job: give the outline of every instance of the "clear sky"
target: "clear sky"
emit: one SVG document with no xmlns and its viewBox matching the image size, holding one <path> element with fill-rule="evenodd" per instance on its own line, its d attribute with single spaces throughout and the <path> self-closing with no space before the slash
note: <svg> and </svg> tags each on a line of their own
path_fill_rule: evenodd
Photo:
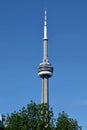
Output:
<svg viewBox="0 0 87 130">
<path fill-rule="evenodd" d="M 0 113 L 5 114 L 13 112 L 14 110 L 18 110 L 25 106 L 32 100 L 37 103 L 41 103 L 41 90 L 42 86 L 41 81 L 37 74 L 37 68 L 40 62 L 42 62 L 43 32 L 44 9 L 46 8 L 47 10 L 48 34 L 49 42 L 49 57 L 50 61 L 54 67 L 54 76 L 50 80 L 50 91 L 49 89 L 50 97 L 50 105 L 53 109 L 56 117 L 59 112 L 65 111 L 70 117 L 78 120 L 79 124 L 83 126 L 83 130 L 87 130 L 87 1 L 85 0 L 25 0 L 2 0 L 0 3 Z"/>
</svg>

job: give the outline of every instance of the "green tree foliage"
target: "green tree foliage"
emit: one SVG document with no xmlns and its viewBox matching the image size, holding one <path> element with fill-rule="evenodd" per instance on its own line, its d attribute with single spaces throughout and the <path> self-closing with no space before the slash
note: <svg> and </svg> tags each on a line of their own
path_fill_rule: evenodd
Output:
<svg viewBox="0 0 87 130">
<path fill-rule="evenodd" d="M 29 104 L 28 104 L 26 108 L 24 107 L 20 110 L 18 112 L 14 112 L 10 114 L 12 115 L 8 115 L 6 121 L 6 125 L 5 123 L 6 127 L 5 130 L 81 130 L 81 127 L 79 127 L 77 121 L 72 119 L 68 117 L 68 115 L 63 112 L 59 114 L 58 118 L 56 119 L 58 120 L 54 119 L 53 114 L 52 108 L 48 108 L 48 105 L 44 104 L 46 105 L 42 104 L 36 105 L 36 103 L 32 102 Z"/>
<path fill-rule="evenodd" d="M 71 118 L 70 119 L 66 113 L 64 113 L 64 111 L 61 113 L 59 113 L 58 118 L 56 124 L 56 130 L 81 130 L 81 126 L 79 126 L 77 120 L 75 120 Z"/>
<path fill-rule="evenodd" d="M 31 103 L 27 105 L 27 108 L 23 107 L 20 111 L 19 109 L 19 112 L 15 112 L 10 115 L 10 116 L 8 115 L 6 122 L 7 128 L 6 126 L 6 130 L 46 130 L 44 129 L 52 130 L 53 126 L 53 113 L 51 109 L 48 112 L 48 106 L 46 105 L 41 104 L 39 105 L 34 104 L 36 103 L 31 102 Z"/>
</svg>

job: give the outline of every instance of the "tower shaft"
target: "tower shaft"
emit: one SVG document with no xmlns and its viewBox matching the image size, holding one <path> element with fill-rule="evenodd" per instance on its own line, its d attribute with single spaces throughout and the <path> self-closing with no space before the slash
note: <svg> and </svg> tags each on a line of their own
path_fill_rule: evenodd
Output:
<svg viewBox="0 0 87 130">
<path fill-rule="evenodd" d="M 48 63 L 48 43 L 47 30 L 47 14 L 45 9 L 45 14 L 44 27 L 44 32 L 43 45 L 43 60 L 44 64 Z M 44 76 L 42 80 L 42 103 L 50 104 L 49 103 L 49 97 L 48 84 L 48 77 L 46 76 Z"/>
<path fill-rule="evenodd" d="M 44 39 L 43 44 L 43 62 L 48 62 L 48 40 Z"/>
<path fill-rule="evenodd" d="M 49 83 L 48 85 L 49 81 L 48 78 L 43 78 L 42 81 L 42 103 L 48 103 L 49 105 Z"/>
</svg>

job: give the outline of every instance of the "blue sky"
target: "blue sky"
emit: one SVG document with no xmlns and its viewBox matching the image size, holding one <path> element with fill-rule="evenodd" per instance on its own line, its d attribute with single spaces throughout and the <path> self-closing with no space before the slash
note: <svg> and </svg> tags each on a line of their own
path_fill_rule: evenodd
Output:
<svg viewBox="0 0 87 130">
<path fill-rule="evenodd" d="M 46 7 L 47 11 L 48 33 L 49 43 L 49 59 L 54 67 L 54 76 L 50 80 L 50 88 L 49 92 L 50 100 L 50 105 L 53 109 L 56 117 L 59 112 L 64 110 L 69 116 L 73 118 L 78 120 L 79 124 L 83 126 L 83 130 L 87 130 L 87 0 L 72 0 L 74 1 L 66 0 L 37 0 L 39 1 L 33 0 L 14 0 L 16 1 L 9 0 L 5 0 L 0 2 L 0 113 L 6 114 L 15 111 L 13 110 L 18 110 L 23 107 L 21 106 L 25 106 L 32 100 L 37 103 L 41 103 L 41 87 L 42 89 L 41 79 L 37 75 L 37 68 L 40 62 L 42 62 L 43 42 L 42 40 L 43 36 L 43 32 L 44 10 Z"/>
</svg>

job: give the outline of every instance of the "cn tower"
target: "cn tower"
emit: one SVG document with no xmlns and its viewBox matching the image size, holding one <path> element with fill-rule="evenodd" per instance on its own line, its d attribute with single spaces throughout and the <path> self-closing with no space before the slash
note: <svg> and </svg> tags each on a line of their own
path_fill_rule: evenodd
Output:
<svg viewBox="0 0 87 130">
<path fill-rule="evenodd" d="M 53 68 L 49 61 L 48 56 L 48 43 L 47 28 L 47 13 L 45 9 L 45 13 L 44 26 L 44 31 L 43 46 L 43 59 L 42 64 L 41 62 L 38 68 L 38 74 L 42 79 L 42 103 L 44 104 L 48 104 L 49 106 L 49 79 L 53 74 Z"/>
</svg>

